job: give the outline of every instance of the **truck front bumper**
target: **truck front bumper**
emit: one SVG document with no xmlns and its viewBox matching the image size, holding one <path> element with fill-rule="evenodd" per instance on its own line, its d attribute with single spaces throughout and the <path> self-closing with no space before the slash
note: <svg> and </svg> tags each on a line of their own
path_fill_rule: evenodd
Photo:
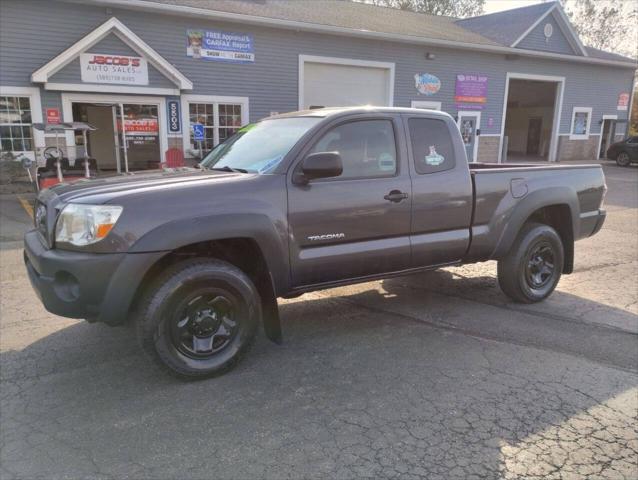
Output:
<svg viewBox="0 0 638 480">
<path fill-rule="evenodd" d="M 122 253 L 105 254 L 74 252 L 47 248 L 36 229 L 25 234 L 24 245 L 24 260 L 30 281 L 35 291 L 48 311 L 61 316 L 102 322 L 113 325 L 125 322 L 136 291 L 142 279 L 148 270 L 165 252 L 138 253 L 134 254 Z"/>
</svg>

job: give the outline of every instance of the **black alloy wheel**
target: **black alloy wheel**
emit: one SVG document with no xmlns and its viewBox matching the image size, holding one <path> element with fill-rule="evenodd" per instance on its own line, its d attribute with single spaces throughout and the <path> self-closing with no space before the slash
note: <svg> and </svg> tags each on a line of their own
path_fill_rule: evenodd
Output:
<svg viewBox="0 0 638 480">
<path fill-rule="evenodd" d="M 175 317 L 170 323 L 170 332 L 173 345 L 183 354 L 195 359 L 208 358 L 220 351 L 228 345 L 238 330 L 235 316 L 238 309 L 234 297 L 227 292 L 213 289 L 212 291 L 206 291 L 196 292 L 187 296 L 175 310 Z"/>
<path fill-rule="evenodd" d="M 555 262 L 553 249 L 551 244 L 545 240 L 535 245 L 528 255 L 528 260 L 525 274 L 528 285 L 533 289 L 539 289 L 545 286 L 553 277 L 555 269 Z"/>
</svg>

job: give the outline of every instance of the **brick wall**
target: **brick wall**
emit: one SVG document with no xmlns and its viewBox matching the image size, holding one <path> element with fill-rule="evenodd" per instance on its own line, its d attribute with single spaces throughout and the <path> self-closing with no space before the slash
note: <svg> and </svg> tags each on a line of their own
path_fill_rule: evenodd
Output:
<svg viewBox="0 0 638 480">
<path fill-rule="evenodd" d="M 477 157 L 477 162 L 496 163 L 498 160 L 498 155 L 500 140 L 500 136 L 479 136 L 479 143 Z"/>
<path fill-rule="evenodd" d="M 595 159 L 599 140 L 599 136 L 595 135 L 586 140 L 570 140 L 569 136 L 559 136 L 558 153 L 557 157 L 558 161 L 565 160 L 578 160 Z"/>
</svg>

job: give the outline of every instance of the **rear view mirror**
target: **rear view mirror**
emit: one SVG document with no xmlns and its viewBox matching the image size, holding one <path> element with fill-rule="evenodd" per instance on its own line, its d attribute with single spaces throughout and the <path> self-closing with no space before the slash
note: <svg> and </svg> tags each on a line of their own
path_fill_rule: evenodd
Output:
<svg viewBox="0 0 638 480">
<path fill-rule="evenodd" d="M 295 179 L 295 183 L 305 184 L 314 179 L 323 178 L 336 177 L 342 174 L 343 170 L 342 160 L 338 152 L 318 152 L 309 155 L 302 161 L 301 170 Z"/>
</svg>

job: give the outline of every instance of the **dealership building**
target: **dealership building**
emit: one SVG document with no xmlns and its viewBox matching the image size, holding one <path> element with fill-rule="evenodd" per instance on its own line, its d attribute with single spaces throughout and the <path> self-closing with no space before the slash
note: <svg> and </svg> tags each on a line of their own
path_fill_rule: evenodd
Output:
<svg viewBox="0 0 638 480">
<path fill-rule="evenodd" d="M 324 106 L 371 105 L 440 109 L 457 119 L 470 158 L 476 161 L 599 159 L 606 145 L 625 136 L 636 62 L 629 58 L 584 46 L 557 1 L 462 20 L 409 12 L 342 0 L 287 1 L 283 0 L 50 0 L 1 0 L 0 5 L 0 136 L 2 151 L 27 155 L 40 161 L 43 148 L 58 143 L 71 161 L 85 154 L 84 136 L 69 130 L 58 137 L 32 128 L 33 123 L 88 122 L 97 128 L 88 135 L 88 149 L 100 169 L 117 171 L 153 168 L 177 151 L 191 158 L 228 138 L 242 125 L 277 113 Z M 204 141 L 195 141 L 192 124 L 195 128 Z"/>
</svg>

